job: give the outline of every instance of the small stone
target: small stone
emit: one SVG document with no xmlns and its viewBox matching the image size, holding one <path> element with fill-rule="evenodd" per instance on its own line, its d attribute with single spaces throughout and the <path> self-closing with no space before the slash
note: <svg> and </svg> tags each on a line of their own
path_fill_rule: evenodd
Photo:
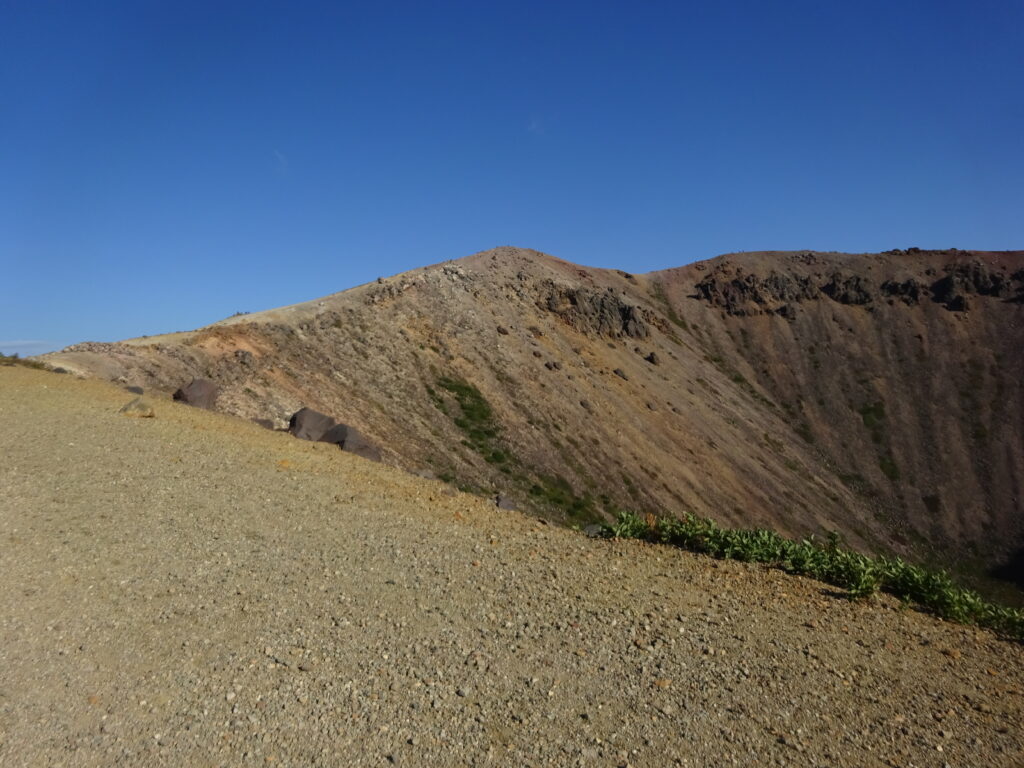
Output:
<svg viewBox="0 0 1024 768">
<path fill-rule="evenodd" d="M 137 397 L 132 400 L 120 408 L 118 412 L 126 416 L 138 418 L 151 418 L 155 417 L 155 412 L 152 406 L 148 401 L 141 397 Z"/>
</svg>

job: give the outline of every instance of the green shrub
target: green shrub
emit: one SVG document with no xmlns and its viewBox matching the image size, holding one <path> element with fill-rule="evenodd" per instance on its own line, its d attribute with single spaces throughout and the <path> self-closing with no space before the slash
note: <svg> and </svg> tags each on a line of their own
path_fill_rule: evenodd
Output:
<svg viewBox="0 0 1024 768">
<path fill-rule="evenodd" d="M 688 514 L 681 519 L 644 517 L 631 512 L 620 512 L 615 523 L 606 525 L 604 532 L 607 537 L 641 539 L 675 546 L 719 558 L 762 563 L 796 574 L 808 576 L 847 590 L 851 597 L 866 597 L 880 590 L 915 604 L 941 618 L 991 629 L 1007 637 L 1024 641 L 1024 611 L 988 603 L 977 592 L 957 586 L 946 571 L 929 569 L 907 563 L 896 557 L 871 557 L 843 547 L 837 535 L 833 533 L 825 543 L 810 537 L 796 542 L 766 529 L 747 530 L 722 528 L 712 521 Z"/>
<path fill-rule="evenodd" d="M 901 475 L 899 469 L 892 456 L 887 454 L 880 457 L 879 460 L 879 467 L 889 480 L 895 482 L 899 480 Z"/>
</svg>

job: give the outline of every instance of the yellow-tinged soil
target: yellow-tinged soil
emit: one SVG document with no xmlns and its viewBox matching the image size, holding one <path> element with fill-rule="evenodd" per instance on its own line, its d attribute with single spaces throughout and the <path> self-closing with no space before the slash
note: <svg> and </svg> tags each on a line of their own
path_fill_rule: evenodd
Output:
<svg viewBox="0 0 1024 768">
<path fill-rule="evenodd" d="M 155 418 L 128 418 L 117 410 L 134 396 L 105 383 L 19 368 L 0 368 L 0 766 L 468 765 L 561 765 L 1018 766 L 1024 761 L 1024 648 L 908 610 L 888 598 L 848 602 L 816 582 L 638 543 L 591 540 L 404 473 L 235 419 L 154 398 Z"/>
</svg>

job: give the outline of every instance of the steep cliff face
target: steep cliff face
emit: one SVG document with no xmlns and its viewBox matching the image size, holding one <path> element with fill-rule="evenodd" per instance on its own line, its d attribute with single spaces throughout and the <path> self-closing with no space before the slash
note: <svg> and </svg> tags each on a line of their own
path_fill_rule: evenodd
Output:
<svg viewBox="0 0 1024 768">
<path fill-rule="evenodd" d="M 385 460 L 416 472 L 428 472 L 525 507 L 583 522 L 623 508 L 702 513 L 729 524 L 768 525 L 794 535 L 838 529 L 855 545 L 919 556 L 951 553 L 983 563 L 1004 562 L 1024 543 L 1024 260 L 1019 253 L 897 252 L 874 255 L 771 253 L 733 255 L 646 276 L 582 267 L 525 249 L 503 248 L 414 271 L 297 306 L 237 317 L 191 333 L 74 347 L 46 358 L 51 365 L 168 392 L 193 376 L 213 377 L 222 387 L 218 408 L 248 418 L 270 418 L 280 425 L 300 406 L 313 407 L 357 428 L 382 449 Z"/>
<path fill-rule="evenodd" d="M 673 305 L 704 304 L 709 336 L 723 358 L 736 367 L 783 409 L 794 433 L 820 455 L 839 480 L 861 497 L 859 502 L 892 527 L 895 544 L 956 553 L 960 557 L 988 563 L 993 551 L 1005 558 L 1019 544 L 1024 525 L 1024 272 L 1021 253 L 927 252 L 913 251 L 877 255 L 747 254 L 727 257 L 662 274 Z M 695 293 L 688 288 L 698 274 Z"/>
</svg>

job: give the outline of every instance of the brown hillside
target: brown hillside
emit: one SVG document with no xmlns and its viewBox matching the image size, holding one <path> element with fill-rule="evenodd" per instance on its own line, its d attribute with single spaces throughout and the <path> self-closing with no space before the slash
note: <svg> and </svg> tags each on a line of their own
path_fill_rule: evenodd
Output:
<svg viewBox="0 0 1024 768">
<path fill-rule="evenodd" d="M 44 358 L 51 366 L 169 393 L 194 376 L 213 378 L 222 386 L 218 409 L 247 418 L 272 418 L 280 427 L 301 405 L 317 409 L 356 427 L 381 447 L 386 462 L 479 491 L 506 495 L 520 506 L 585 522 L 624 508 L 703 514 L 732 525 L 766 525 L 794 535 L 839 530 L 853 545 L 954 561 L 980 570 L 1009 562 L 1024 545 L 1024 259 L 1020 252 L 742 253 L 648 275 L 582 267 L 530 250 L 501 248 L 368 284 L 304 304 L 236 317 L 196 331 L 108 344 L 84 343 Z"/>
</svg>

